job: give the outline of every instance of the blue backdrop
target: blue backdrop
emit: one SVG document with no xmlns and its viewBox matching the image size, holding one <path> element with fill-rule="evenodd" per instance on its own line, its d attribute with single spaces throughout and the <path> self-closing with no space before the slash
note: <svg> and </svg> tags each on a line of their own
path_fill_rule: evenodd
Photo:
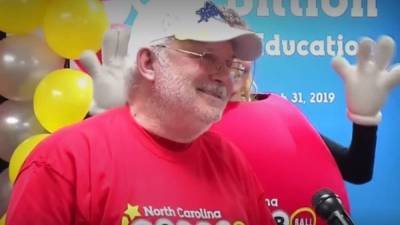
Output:
<svg viewBox="0 0 400 225">
<path fill-rule="evenodd" d="M 351 62 L 355 62 L 356 41 L 363 36 L 368 36 L 376 40 L 380 35 L 385 34 L 392 36 L 396 42 L 400 44 L 400 14 L 398 9 L 400 5 L 397 1 L 379 0 L 273 0 L 216 0 L 218 4 L 227 5 L 238 10 L 254 30 L 262 35 L 264 40 L 264 55 L 255 62 L 255 78 L 259 92 L 275 92 L 283 95 L 300 107 L 316 128 L 323 134 L 344 145 L 349 145 L 351 138 L 352 122 L 347 118 L 344 92 L 342 80 L 333 70 L 330 64 L 333 55 L 343 55 Z M 379 224 L 392 224 L 400 221 L 396 216 L 400 211 L 400 180 L 395 171 L 400 161 L 400 140 L 397 136 L 397 128 L 400 124 L 400 88 L 396 88 L 391 92 L 387 101 L 382 110 L 383 118 L 378 130 L 378 139 L 373 180 L 367 184 L 359 185 L 346 184 L 351 202 L 352 214 L 356 224 L 368 225 Z M 141 2 L 133 0 L 134 3 L 130 14 L 124 22 L 130 25 L 136 14 L 135 7 Z M 399 53 L 394 57 L 394 62 L 400 62 Z"/>
</svg>

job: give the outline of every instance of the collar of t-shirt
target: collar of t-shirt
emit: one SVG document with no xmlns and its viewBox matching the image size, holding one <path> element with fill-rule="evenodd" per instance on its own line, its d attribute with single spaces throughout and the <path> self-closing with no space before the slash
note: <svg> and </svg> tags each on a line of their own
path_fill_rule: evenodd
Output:
<svg viewBox="0 0 400 225">
<path fill-rule="evenodd" d="M 183 151 L 187 149 L 191 146 L 192 143 L 183 143 L 177 142 L 161 137 L 150 132 L 144 129 L 143 129 L 155 142 L 164 148 L 167 149 L 174 151 Z"/>
</svg>

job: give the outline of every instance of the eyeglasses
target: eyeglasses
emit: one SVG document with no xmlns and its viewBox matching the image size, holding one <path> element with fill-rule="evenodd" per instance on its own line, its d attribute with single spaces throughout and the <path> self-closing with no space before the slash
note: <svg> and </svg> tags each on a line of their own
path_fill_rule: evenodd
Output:
<svg viewBox="0 0 400 225">
<path fill-rule="evenodd" d="M 225 60 L 224 63 L 221 63 L 218 57 L 214 54 L 209 52 L 205 52 L 201 53 L 191 51 L 178 48 L 172 48 L 168 46 L 159 44 L 151 47 L 156 47 L 169 49 L 172 50 L 189 55 L 193 57 L 199 58 L 201 64 L 210 68 L 210 67 L 214 67 L 216 70 L 216 72 L 219 72 L 226 68 L 228 69 L 230 73 L 232 73 L 234 78 L 236 79 L 241 77 L 247 72 L 245 66 L 239 61 L 241 60 L 235 59 Z"/>
</svg>

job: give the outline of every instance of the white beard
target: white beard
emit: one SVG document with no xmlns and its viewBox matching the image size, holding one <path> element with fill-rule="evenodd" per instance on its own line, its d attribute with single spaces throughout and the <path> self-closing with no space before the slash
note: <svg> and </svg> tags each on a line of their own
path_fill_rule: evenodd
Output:
<svg viewBox="0 0 400 225">
<path fill-rule="evenodd" d="M 152 101 L 159 106 L 159 116 L 164 117 L 167 115 L 172 115 L 172 118 L 167 119 L 174 119 L 177 123 L 184 122 L 185 119 L 189 119 L 193 122 L 194 119 L 198 119 L 205 124 L 211 124 L 221 119 L 223 111 L 223 107 L 215 107 L 207 105 L 201 105 L 198 100 L 199 94 L 191 80 L 189 74 L 180 74 L 168 72 L 168 69 L 163 69 L 162 73 L 159 73 L 157 77 L 155 77 L 154 88 L 154 98 Z M 207 84 L 202 85 L 206 86 Z"/>
</svg>

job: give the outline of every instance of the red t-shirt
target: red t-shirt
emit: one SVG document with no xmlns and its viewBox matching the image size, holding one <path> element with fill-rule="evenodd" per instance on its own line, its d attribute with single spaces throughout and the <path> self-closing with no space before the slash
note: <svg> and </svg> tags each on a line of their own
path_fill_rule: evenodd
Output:
<svg viewBox="0 0 400 225">
<path fill-rule="evenodd" d="M 130 115 L 128 107 L 126 106 L 88 119 L 77 125 L 61 130 L 39 144 L 25 163 L 16 181 L 7 215 L 7 223 L 13 225 L 32 224 L 49 225 L 62 224 L 87 225 L 170 224 L 187 225 L 191 224 L 248 225 L 273 224 L 272 216 L 264 203 L 264 195 L 257 180 L 249 167 L 232 144 L 212 132 L 208 132 L 192 143 L 181 148 L 168 149 L 139 126 Z"/>
<path fill-rule="evenodd" d="M 329 188 L 340 196 L 345 208 L 349 209 L 349 203 L 342 176 L 332 155 L 320 136 L 303 115 L 293 104 L 276 95 L 271 94 L 268 98 L 259 101 L 236 103 L 229 104 L 221 121 L 213 126 L 212 130 L 221 134 L 229 139 L 240 148 L 253 167 L 256 174 L 259 178 L 267 196 L 266 203 L 269 207 L 278 225 L 289 224 L 319 225 L 326 224 L 322 219 L 318 218 L 312 208 L 311 200 L 313 195 L 322 188 Z"/>
</svg>

